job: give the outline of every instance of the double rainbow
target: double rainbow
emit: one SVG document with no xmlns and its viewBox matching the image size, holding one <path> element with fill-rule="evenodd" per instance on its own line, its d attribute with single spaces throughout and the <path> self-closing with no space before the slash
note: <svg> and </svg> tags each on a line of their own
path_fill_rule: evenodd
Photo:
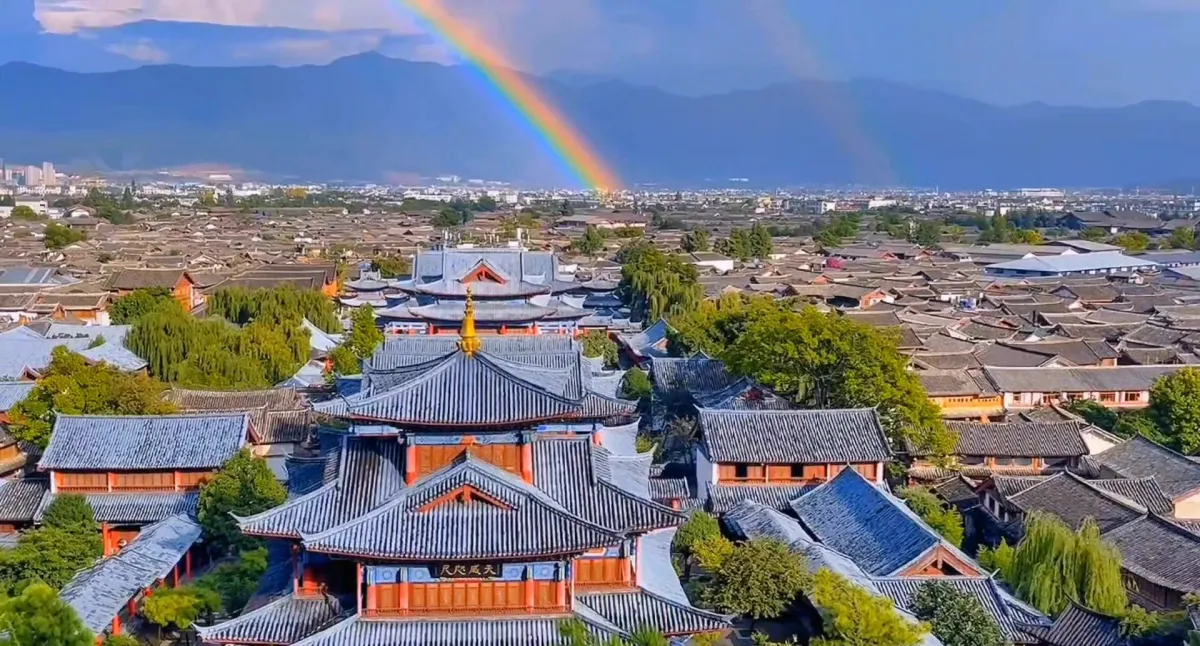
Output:
<svg viewBox="0 0 1200 646">
<path fill-rule="evenodd" d="M 465 22 L 457 18 L 443 6 L 442 0 L 401 0 L 402 4 L 432 32 L 436 34 L 459 54 L 492 87 L 511 105 L 532 128 L 547 148 L 563 167 L 580 185 L 591 188 L 615 190 L 622 187 L 619 177 L 590 144 L 553 104 L 519 73 L 515 72 L 504 56 Z"/>
</svg>

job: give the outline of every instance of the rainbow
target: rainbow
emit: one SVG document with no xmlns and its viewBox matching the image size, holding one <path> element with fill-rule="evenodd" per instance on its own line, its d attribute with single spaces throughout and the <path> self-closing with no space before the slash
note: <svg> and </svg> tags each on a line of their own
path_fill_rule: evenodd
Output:
<svg viewBox="0 0 1200 646">
<path fill-rule="evenodd" d="M 442 0 L 401 0 L 402 4 L 432 32 L 441 38 L 463 58 L 511 105 L 536 133 L 563 168 L 584 187 L 614 190 L 621 188 L 621 180 L 594 148 L 541 93 L 510 65 L 503 55 L 467 24 L 442 7 Z"/>
</svg>

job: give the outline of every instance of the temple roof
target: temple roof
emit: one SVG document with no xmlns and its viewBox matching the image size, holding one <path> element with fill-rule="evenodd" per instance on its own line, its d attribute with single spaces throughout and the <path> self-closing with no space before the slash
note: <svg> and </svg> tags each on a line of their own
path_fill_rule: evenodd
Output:
<svg viewBox="0 0 1200 646">
<path fill-rule="evenodd" d="M 521 249 L 446 249 L 419 253 L 415 257 L 412 280 L 399 282 L 395 285 L 403 291 L 441 296 L 464 297 L 468 285 L 472 287 L 475 296 L 483 298 L 502 298 L 523 297 L 567 291 L 576 287 L 576 283 L 558 280 L 557 260 L 552 253 L 529 251 Z"/>
<path fill-rule="evenodd" d="M 184 516 L 174 516 L 147 528 L 122 551 L 77 574 L 60 592 L 61 599 L 72 607 L 89 630 L 98 634 L 109 628 L 113 619 L 128 605 L 129 601 L 167 576 L 201 535 L 202 531 L 198 524 Z"/>
<path fill-rule="evenodd" d="M 393 353 L 386 349 L 367 365 L 359 393 L 314 405 L 316 411 L 327 415 L 422 426 L 463 427 L 530 424 L 546 421 L 573 419 L 594 419 L 633 414 L 636 404 L 600 395 L 587 389 L 592 372 L 578 351 L 537 356 L 528 359 L 489 354 L 486 342 L 482 352 L 470 354 L 455 349 L 441 356 Z"/>
<path fill-rule="evenodd" d="M 489 463 L 465 454 L 453 464 L 422 480 L 415 486 L 400 490 L 393 500 L 365 516 L 317 535 L 302 536 L 307 549 L 317 552 L 400 560 L 429 560 L 531 557 L 578 553 L 619 543 L 622 537 L 569 512 L 555 500 L 533 486 Z M 466 488 L 474 502 L 466 503 L 447 497 L 457 495 Z"/>
<path fill-rule="evenodd" d="M 404 476 L 401 464 L 401 447 L 395 440 L 341 436 L 337 447 L 330 450 L 325 462 L 329 482 L 312 492 L 289 500 L 279 507 L 251 516 L 237 519 L 243 532 L 249 535 L 298 538 L 303 534 L 317 534 L 361 517 L 391 499 L 404 484 Z"/>
<path fill-rule="evenodd" d="M 340 601 L 333 596 L 321 595 L 311 598 L 298 598 L 289 594 L 261 607 L 230 620 L 210 627 L 197 626 L 197 631 L 202 640 L 208 643 L 235 644 L 253 644 L 267 646 L 284 646 L 296 643 L 328 626 L 338 618 L 342 611 Z"/>
<path fill-rule="evenodd" d="M 158 522 L 175 515 L 195 516 L 198 510 L 199 492 L 154 492 L 152 493 L 104 493 L 84 495 L 93 511 L 96 522 L 122 524 L 141 524 Z M 37 511 L 38 521 L 58 496 L 47 493 L 42 500 Z"/>
<path fill-rule="evenodd" d="M 398 619 L 369 619 L 356 615 L 300 642 L 296 642 L 295 646 L 454 646 L 485 644 L 491 646 L 560 646 L 564 643 L 559 627 L 564 619 L 579 618 L 600 643 L 607 643 L 611 638 L 627 636 L 586 607 L 580 607 L 575 612 L 552 616 L 463 618 L 417 617 Z"/>
<path fill-rule="evenodd" d="M 58 415 L 47 447 L 38 465 L 40 470 L 69 470 L 92 471 L 117 470 L 209 469 L 220 468 L 248 442 L 249 418 L 248 414 L 197 414 L 192 415 L 142 416 L 92 416 Z"/>
</svg>

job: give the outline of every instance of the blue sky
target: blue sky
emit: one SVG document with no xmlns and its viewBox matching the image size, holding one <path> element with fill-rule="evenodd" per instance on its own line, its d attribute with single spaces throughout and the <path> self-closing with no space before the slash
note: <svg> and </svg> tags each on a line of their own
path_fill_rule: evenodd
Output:
<svg viewBox="0 0 1200 646">
<path fill-rule="evenodd" d="M 723 92 L 801 77 L 885 79 L 1006 104 L 1040 101 L 1059 104 L 1116 105 L 1151 99 L 1200 100 L 1200 0 L 444 0 L 455 12 L 499 45 L 517 68 L 540 74 L 561 71 L 622 79 L 686 93 Z M 0 0 L 0 61 L 27 60 L 87 72 L 156 63 L 200 65 L 317 64 L 368 50 L 396 57 L 452 63 L 454 55 L 410 18 L 402 0 Z"/>
</svg>

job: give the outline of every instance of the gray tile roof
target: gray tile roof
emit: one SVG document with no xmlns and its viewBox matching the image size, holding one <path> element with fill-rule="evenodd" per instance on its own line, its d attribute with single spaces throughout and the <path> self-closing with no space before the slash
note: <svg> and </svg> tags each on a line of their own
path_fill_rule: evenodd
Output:
<svg viewBox="0 0 1200 646">
<path fill-rule="evenodd" d="M 853 469 L 844 469 L 834 478 L 793 501 L 792 508 L 808 531 L 823 544 L 846 555 L 871 576 L 893 576 L 940 545 L 970 564 L 971 559 L 946 542 L 920 519 L 901 501 L 865 479 Z"/>
<path fill-rule="evenodd" d="M 1072 473 L 1062 473 L 1051 477 L 1019 493 L 1009 497 L 1009 502 L 1024 512 L 1043 511 L 1057 516 L 1072 528 L 1078 528 L 1087 517 L 1094 519 L 1103 533 L 1136 519 L 1147 512 L 1132 501 L 1122 498 L 1092 485 Z"/>
<path fill-rule="evenodd" d="M 1027 392 L 1056 393 L 1061 392 L 1095 392 L 1148 391 L 1159 378 L 1178 372 L 1184 366 L 1118 366 L 1111 367 L 1027 368 L 1010 368 L 984 367 L 985 374 L 999 391 L 1008 393 Z"/>
<path fill-rule="evenodd" d="M 734 410 L 785 410 L 793 408 L 788 400 L 746 378 L 743 378 L 716 392 L 702 394 L 695 397 L 697 406 L 711 409 Z"/>
<path fill-rule="evenodd" d="M 712 513 L 723 514 L 748 501 L 758 503 L 777 510 L 787 510 L 791 508 L 791 502 L 817 486 L 812 484 L 791 485 L 781 484 L 750 485 L 730 484 L 726 485 L 716 484 L 709 484 L 707 506 Z"/>
<path fill-rule="evenodd" d="M 383 620 L 369 619 L 356 615 L 306 639 L 295 643 L 295 646 L 466 646 L 471 645 L 506 646 L 567 646 L 559 631 L 561 621 L 573 616 L 582 619 L 601 644 L 612 638 L 624 636 L 622 632 L 588 609 L 579 607 L 573 615 L 568 613 L 560 616 L 473 618 L 437 618 L 427 617 Z"/>
<path fill-rule="evenodd" d="M 426 362 L 394 369 L 384 379 L 369 371 L 362 390 L 354 395 L 317 404 L 313 407 L 322 414 L 421 425 L 452 426 L 493 426 L 499 424 L 528 424 L 544 421 L 578 418 L 593 419 L 632 414 L 635 407 L 632 403 L 603 397 L 585 390 L 590 369 L 579 359 L 565 369 L 538 368 L 491 356 L 486 351 L 473 356 L 456 351 Z"/>
<path fill-rule="evenodd" d="M 698 409 L 698 420 L 704 448 L 712 461 L 723 463 L 829 463 L 839 464 L 889 461 L 892 455 L 875 409 L 813 410 L 724 410 Z"/>
<path fill-rule="evenodd" d="M 793 518 L 786 515 L 774 507 L 750 500 L 745 500 L 726 513 L 723 519 L 733 532 L 746 540 L 761 538 L 775 539 L 791 546 L 801 547 L 816 540 Z"/>
<path fill-rule="evenodd" d="M 1093 460 L 1117 475 L 1128 478 L 1154 477 L 1162 491 L 1169 497 L 1174 499 L 1200 490 L 1200 464 L 1155 443 L 1141 436 L 1136 436 L 1091 457 Z"/>
<path fill-rule="evenodd" d="M 1122 636 L 1120 620 L 1093 612 L 1072 603 L 1056 620 L 1052 626 L 1048 627 L 1025 626 L 1025 631 L 1041 640 L 1048 646 L 1126 646 L 1127 642 Z"/>
<path fill-rule="evenodd" d="M 0 413 L 6 413 L 20 402 L 26 398 L 36 385 L 36 382 L 30 381 L 15 381 L 13 382 L 0 382 Z"/>
<path fill-rule="evenodd" d="M 164 492 L 162 493 L 120 493 L 90 494 L 84 495 L 94 512 L 96 522 L 139 524 L 158 522 L 177 515 L 195 517 L 198 510 L 199 492 Z M 57 497 L 47 493 L 37 511 L 38 521 Z"/>
<path fill-rule="evenodd" d="M 148 527 L 120 553 L 99 562 L 90 569 L 82 571 L 63 588 L 60 594 L 62 600 L 72 607 L 89 630 L 98 634 L 104 631 L 131 600 L 139 596 L 146 589 L 167 576 L 201 535 L 202 531 L 198 524 L 184 516 L 175 516 Z"/>
<path fill-rule="evenodd" d="M 1014 422 L 992 423 L 966 422 L 946 422 L 947 428 L 958 435 L 955 453 L 962 456 L 1046 457 L 1050 458 L 1083 456 L 1089 452 L 1079 430 L 1085 425 L 1078 422 Z"/>
<path fill-rule="evenodd" d="M 881 594 L 890 598 L 897 606 L 911 611 L 911 599 L 923 585 L 931 581 L 947 584 L 977 600 L 986 613 L 996 622 L 1005 638 L 1013 644 L 1037 644 L 1037 638 L 1021 630 L 1023 625 L 1036 624 L 1049 626 L 1049 621 L 1036 610 L 1022 603 L 1003 590 L 993 579 L 986 577 L 969 577 L 947 576 L 934 579 L 911 577 L 877 578 L 872 580 L 875 587 Z"/>
<path fill-rule="evenodd" d="M 5 336 L 0 338 L 0 380 L 10 381 L 20 379 L 28 369 L 39 373 L 50 365 L 52 352 L 56 347 L 63 346 L 74 352 L 84 352 L 90 343 L 87 338 L 74 339 L 42 340 Z"/>
<path fill-rule="evenodd" d="M 319 534 L 302 536 L 306 548 L 317 552 L 391 559 L 474 559 L 530 557 L 577 553 L 619 543 L 623 537 L 577 517 L 533 486 L 491 464 L 465 454 L 456 463 L 422 480 L 415 486 L 400 490 L 392 501 L 358 519 Z M 424 506 L 463 487 L 468 487 L 497 502 L 482 501 L 468 505 L 452 501 L 429 509 Z M 521 536 L 521 541 L 512 541 L 512 536 Z"/>
<path fill-rule="evenodd" d="M 31 523 L 35 521 L 43 498 L 49 490 L 49 480 L 39 478 L 37 479 L 11 479 L 0 481 L 0 522 L 9 523 Z"/>
<path fill-rule="evenodd" d="M 577 603 L 585 605 L 627 633 L 632 633 L 642 627 L 649 627 L 668 636 L 717 631 L 728 628 L 729 624 L 725 617 L 661 596 L 640 588 L 632 591 L 614 591 L 578 594 Z"/>
<path fill-rule="evenodd" d="M 1200 593 L 1200 536 L 1154 514 L 1150 514 L 1106 532 L 1103 537 L 1121 552 L 1123 568 L 1153 583 L 1184 594 Z"/>
<path fill-rule="evenodd" d="M 996 390 L 980 370 L 967 368 L 954 370 L 924 370 L 916 373 L 928 395 L 933 396 L 961 396 L 972 395 L 987 396 L 996 395 Z"/>
<path fill-rule="evenodd" d="M 197 627 L 198 634 L 206 643 L 227 643 L 254 644 L 268 646 L 284 646 L 296 643 L 331 625 L 342 613 L 341 603 L 335 597 L 323 595 L 312 598 L 298 598 L 289 594 L 266 605 L 227 621 L 208 627 Z"/>
<path fill-rule="evenodd" d="M 109 470 L 205 469 L 220 468 L 247 443 L 249 416 L 244 414 L 133 416 L 85 416 L 57 415 L 50 442 L 39 463 L 39 469 L 96 471 Z"/>
<path fill-rule="evenodd" d="M 1163 493 L 1154 477 L 1137 478 L 1095 479 L 1088 482 L 1092 485 L 1130 500 L 1152 512 L 1167 515 L 1173 514 L 1174 506 L 1171 500 Z"/>
<path fill-rule="evenodd" d="M 401 460 L 402 448 L 394 438 L 365 438 L 341 436 L 337 448 L 331 450 L 325 464 L 330 480 L 315 491 L 292 499 L 280 506 L 256 515 L 237 519 L 243 532 L 251 535 L 296 538 L 303 534 L 317 534 L 360 517 L 391 500 L 404 484 L 404 473 Z"/>
<path fill-rule="evenodd" d="M 657 393 L 662 397 L 679 397 L 701 395 L 720 391 L 739 379 L 727 370 L 722 361 L 706 358 L 652 358 L 651 363 L 651 376 Z"/>
<path fill-rule="evenodd" d="M 677 526 L 683 522 L 683 517 L 669 508 L 630 492 L 612 481 L 613 475 L 607 464 L 607 449 L 593 445 L 588 437 L 569 438 L 540 438 L 533 444 L 534 462 L 534 484 L 570 512 L 584 519 L 617 533 L 639 532 Z"/>
</svg>

